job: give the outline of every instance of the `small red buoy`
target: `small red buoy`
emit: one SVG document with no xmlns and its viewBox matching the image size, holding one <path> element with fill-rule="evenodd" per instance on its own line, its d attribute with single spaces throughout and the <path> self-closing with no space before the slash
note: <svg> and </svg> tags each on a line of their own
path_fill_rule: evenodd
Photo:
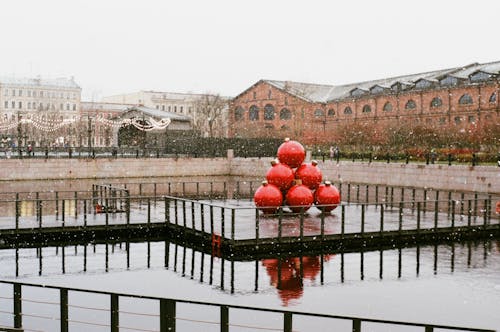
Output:
<svg viewBox="0 0 500 332">
<path fill-rule="evenodd" d="M 280 163 L 276 159 L 271 162 L 272 167 L 267 171 L 266 178 L 269 184 L 272 184 L 278 187 L 282 191 L 286 191 L 292 186 L 294 178 L 294 174 L 292 169 L 288 166 L 286 164 Z"/>
<path fill-rule="evenodd" d="M 285 164 L 292 168 L 296 168 L 300 166 L 303 162 L 305 158 L 305 150 L 303 146 L 299 142 L 291 140 L 288 138 L 286 138 L 284 143 L 282 143 L 278 149 L 277 156 L 280 162 Z"/>
<path fill-rule="evenodd" d="M 340 202 L 340 194 L 337 188 L 332 185 L 330 181 L 325 181 L 325 183 L 320 185 L 315 193 L 315 205 L 321 205 L 320 209 L 326 212 L 329 212 L 336 208 Z"/>
<path fill-rule="evenodd" d="M 286 202 L 292 211 L 296 213 L 300 212 L 301 210 L 306 211 L 312 206 L 314 199 L 312 191 L 306 186 L 301 184 L 296 184 L 287 192 L 286 197 Z"/>
<path fill-rule="evenodd" d="M 103 211 L 103 206 L 99 204 L 96 204 L 95 207 L 95 213 L 102 213 Z"/>
<path fill-rule="evenodd" d="M 317 166 L 318 162 L 314 160 L 309 164 L 303 164 L 296 170 L 295 175 L 296 178 L 301 180 L 303 185 L 305 185 L 311 189 L 311 190 L 315 190 L 321 183 L 322 179 L 322 174 L 321 170 Z"/>
<path fill-rule="evenodd" d="M 283 195 L 278 187 L 265 181 L 263 181 L 261 186 L 257 189 L 254 195 L 254 201 L 256 206 L 264 213 L 268 214 L 273 213 L 282 205 L 283 201 Z"/>
</svg>

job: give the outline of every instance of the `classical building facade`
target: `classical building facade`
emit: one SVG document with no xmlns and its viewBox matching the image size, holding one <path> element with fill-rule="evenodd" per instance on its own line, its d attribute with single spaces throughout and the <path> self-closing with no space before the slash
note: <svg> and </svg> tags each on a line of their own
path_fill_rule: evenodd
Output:
<svg viewBox="0 0 500 332">
<path fill-rule="evenodd" d="M 76 121 L 79 115 L 81 100 L 81 89 L 73 78 L 46 79 L 38 77 L 36 78 L 0 78 L 0 134 L 6 136 L 13 137 L 14 144 L 20 145 L 33 144 L 38 145 L 55 143 L 49 141 L 44 131 L 54 133 L 58 124 L 64 121 Z"/>
<path fill-rule="evenodd" d="M 372 126 L 405 123 L 411 124 L 420 123 L 429 126 L 440 126 L 451 125 L 465 127 L 483 122 L 499 122 L 499 100 L 500 62 L 473 64 L 467 66 L 351 84 L 334 86 L 271 80 L 260 80 L 233 99 L 230 114 L 229 137 L 293 137 L 301 140 L 308 144 L 320 144 L 329 143 L 335 140 L 337 129 L 350 123 L 362 123 Z"/>
<path fill-rule="evenodd" d="M 114 103 L 131 104 L 178 114 L 190 117 L 195 128 L 200 131 L 203 136 L 212 136 L 225 137 L 228 133 L 228 118 L 229 102 L 230 98 L 209 94 L 175 93 L 171 92 L 151 91 L 138 91 L 138 92 L 102 97 L 102 102 Z"/>
</svg>

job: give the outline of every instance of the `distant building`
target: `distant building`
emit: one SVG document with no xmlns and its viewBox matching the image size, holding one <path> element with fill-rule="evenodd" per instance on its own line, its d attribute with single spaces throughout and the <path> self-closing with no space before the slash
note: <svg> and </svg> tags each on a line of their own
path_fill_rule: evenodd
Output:
<svg viewBox="0 0 500 332">
<path fill-rule="evenodd" d="M 208 94 L 177 93 L 156 91 L 140 91 L 131 93 L 102 97 L 102 102 L 130 104 L 147 107 L 161 111 L 170 112 L 187 116 L 191 118 L 195 129 L 199 130 L 202 136 L 216 136 L 223 137 L 227 136 L 228 130 L 228 106 L 230 98 L 217 96 Z M 212 111 L 208 109 L 212 107 L 221 109 L 219 111 Z"/>
<path fill-rule="evenodd" d="M 80 132 L 78 139 L 80 146 L 108 147 L 111 146 L 147 146 L 160 146 L 165 137 L 169 135 L 175 135 L 180 132 L 185 133 L 191 133 L 193 129 L 191 118 L 187 116 L 158 110 L 143 106 L 137 106 L 132 104 L 93 102 L 82 102 Z M 140 130 L 144 128 L 148 130 Z"/>
<path fill-rule="evenodd" d="M 81 99 L 81 89 L 73 78 L 58 78 L 54 79 L 36 78 L 22 78 L 0 77 L 0 134 L 15 137 L 15 144 L 19 145 L 34 144 L 39 145 L 53 143 L 48 141 L 46 134 L 37 133 L 36 126 L 41 127 L 46 126 L 48 130 L 54 123 L 66 120 L 75 121 L 79 115 Z M 34 126 L 20 125 L 23 121 L 35 124 Z"/>
<path fill-rule="evenodd" d="M 230 137 L 293 137 L 307 144 L 323 144 L 332 142 L 339 127 L 355 123 L 364 123 L 374 127 L 402 123 L 414 124 L 421 123 L 430 126 L 443 126 L 448 125 L 464 127 L 483 122 L 499 122 L 500 62 L 493 62 L 484 64 L 472 64 L 467 66 L 357 83 L 336 86 L 272 80 L 260 80 L 234 98 L 232 102 L 229 119 Z"/>
</svg>

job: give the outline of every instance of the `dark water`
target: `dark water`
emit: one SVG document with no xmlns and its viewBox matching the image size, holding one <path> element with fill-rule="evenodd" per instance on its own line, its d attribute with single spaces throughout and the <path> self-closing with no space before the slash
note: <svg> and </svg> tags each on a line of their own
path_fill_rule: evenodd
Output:
<svg viewBox="0 0 500 332">
<path fill-rule="evenodd" d="M 324 253 L 316 256 L 296 257 L 271 257 L 255 261 L 232 262 L 164 242 L 97 245 L 42 248 L 42 260 L 37 249 L 21 249 L 17 252 L 19 277 L 15 278 L 16 272 L 16 251 L 12 249 L 0 251 L 0 278 L 6 279 L 70 287 L 184 299 L 272 308 L 287 308 L 299 311 L 460 326 L 500 329 L 500 241 L 493 240 L 484 242 L 455 244 L 354 253 Z M 178 305 L 178 331 L 217 331 L 219 327 L 205 321 L 218 321 L 217 309 Z M 278 330 L 282 325 L 281 316 L 266 314 L 251 314 L 231 311 L 231 323 Z M 351 331 L 348 322 L 297 318 L 294 322 L 294 330 L 303 331 L 324 330 L 326 325 L 336 331 Z M 123 314 L 120 318 L 120 325 L 147 330 L 158 330 L 158 318 Z M 70 294 L 70 300 L 84 307 L 109 308 L 109 299 L 101 295 Z M 70 310 L 70 318 L 91 320 L 97 323 L 109 323 L 109 313 L 75 307 Z M 147 300 L 142 301 L 123 299 L 119 310 L 149 313 L 158 311 L 158 304 Z M 35 330 L 49 331 L 58 330 L 58 321 L 25 316 L 24 323 Z M 27 302 L 23 304 L 23 310 L 57 318 L 58 308 Z M 23 293 L 23 298 L 58 302 L 58 293 L 29 289 Z M 363 331 L 422 331 L 418 329 L 368 325 L 363 325 Z M 107 331 L 108 327 L 81 325 L 74 323 L 70 326 L 72 331 Z M 0 325 L 12 325 L 11 315 L 0 312 Z M 11 311 L 11 302 L 0 297 L 0 311 Z M 6 286 L 0 284 L 0 295 L 10 294 Z M 231 331 L 250 331 L 250 328 L 232 326 Z M 36 188 L 45 188 L 47 184 L 39 183 Z M 168 258 L 168 267 L 165 266 L 165 254 Z M 8 187 L 17 190 L 19 185 Z"/>
</svg>

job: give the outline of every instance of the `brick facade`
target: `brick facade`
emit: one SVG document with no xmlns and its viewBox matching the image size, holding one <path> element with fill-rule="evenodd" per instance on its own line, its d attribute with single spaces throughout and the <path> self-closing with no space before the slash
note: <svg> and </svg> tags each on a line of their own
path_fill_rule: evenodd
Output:
<svg viewBox="0 0 500 332">
<path fill-rule="evenodd" d="M 465 127 L 483 122 L 499 122 L 499 101 L 500 85 L 497 73 L 487 79 L 479 82 L 462 79 L 455 85 L 442 85 L 435 80 L 430 85 L 422 87 L 418 84 L 419 80 L 413 80 L 413 86 L 402 91 L 388 88 L 363 92 L 359 95 L 354 95 L 352 90 L 341 97 L 319 101 L 315 91 L 326 91 L 329 86 L 325 86 L 290 82 L 291 86 L 300 84 L 305 88 L 300 92 L 287 86 L 288 82 L 279 82 L 282 86 L 277 86 L 276 81 L 261 80 L 233 99 L 229 119 L 230 137 L 294 137 L 306 144 L 320 144 L 332 142 L 339 127 L 349 123 L 357 123 L 375 127 L 392 124 L 411 123 L 420 123 L 429 126 L 439 126 L 452 125 Z M 291 115 L 289 119 L 283 116 L 283 109 L 287 109 Z"/>
</svg>

